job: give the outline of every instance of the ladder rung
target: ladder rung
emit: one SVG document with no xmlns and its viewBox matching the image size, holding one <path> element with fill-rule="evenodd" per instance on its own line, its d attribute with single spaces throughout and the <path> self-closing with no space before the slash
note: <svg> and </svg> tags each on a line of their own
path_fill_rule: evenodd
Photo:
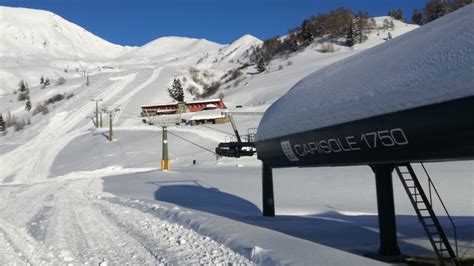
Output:
<svg viewBox="0 0 474 266">
<path fill-rule="evenodd" d="M 419 211 L 427 211 L 429 209 L 419 209 Z"/>
<path fill-rule="evenodd" d="M 400 171 L 401 174 L 409 174 L 411 172 L 404 171 Z"/>
<path fill-rule="evenodd" d="M 414 182 L 414 180 L 412 179 L 404 179 L 404 181 L 410 181 Z"/>
</svg>

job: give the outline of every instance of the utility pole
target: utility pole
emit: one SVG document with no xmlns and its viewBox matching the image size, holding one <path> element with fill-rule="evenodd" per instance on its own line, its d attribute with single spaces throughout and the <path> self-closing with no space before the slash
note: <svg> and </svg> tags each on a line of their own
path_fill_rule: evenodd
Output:
<svg viewBox="0 0 474 266">
<path fill-rule="evenodd" d="M 109 111 L 105 109 L 102 110 L 107 113 L 108 113 L 109 117 L 109 135 L 108 137 L 109 141 L 113 141 L 114 137 L 113 136 L 113 114 L 121 109 L 117 108 L 116 109 Z"/>
<path fill-rule="evenodd" d="M 91 99 L 91 101 L 95 101 L 96 103 L 96 113 L 95 111 L 96 117 L 95 124 L 96 128 L 98 128 L 102 126 L 102 121 L 100 121 L 100 123 L 99 122 L 99 101 L 104 101 L 101 99 Z M 100 116 L 100 120 L 101 120 L 102 120 L 101 118 Z M 101 114 L 100 115 L 101 117 Z"/>
<path fill-rule="evenodd" d="M 102 112 L 100 112 L 99 121 L 99 127 L 102 128 L 103 127 Z"/>
<path fill-rule="evenodd" d="M 89 73 L 90 72 L 86 71 L 86 69 L 83 69 L 83 76 L 86 77 L 86 84 L 84 85 L 89 86 Z"/>
<path fill-rule="evenodd" d="M 162 154 L 161 169 L 162 171 L 166 171 L 170 169 L 170 165 L 168 153 L 168 145 L 167 130 L 167 126 L 162 126 Z"/>
</svg>

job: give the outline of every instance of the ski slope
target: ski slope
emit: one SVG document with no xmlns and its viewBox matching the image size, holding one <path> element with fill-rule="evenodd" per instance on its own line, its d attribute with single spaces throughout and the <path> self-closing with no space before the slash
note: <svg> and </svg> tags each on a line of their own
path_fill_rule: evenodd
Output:
<svg viewBox="0 0 474 266">
<path fill-rule="evenodd" d="M 104 42 L 48 12 L 23 9 L 1 8 L 1 13 L 20 35 L 31 36 L 26 23 L 38 21 L 34 32 L 44 32 L 52 40 L 62 41 L 54 48 L 42 49 L 37 40 L 21 47 L 12 42 L 5 42 L 1 78 L 5 77 L 9 82 L 1 81 L 0 112 L 4 115 L 7 111 L 21 119 L 31 119 L 31 124 L 16 133 L 11 127 L 7 134 L 0 137 L 0 244 L 3 248 L 0 257 L 1 264 L 186 264 L 268 264 L 377 265 L 383 263 L 364 256 L 378 250 L 378 234 L 374 182 L 370 169 L 361 167 L 346 168 L 288 169 L 275 171 L 276 219 L 261 217 L 260 162 L 255 158 L 217 159 L 212 152 L 218 143 L 227 139 L 232 131 L 229 124 L 193 127 L 183 126 L 171 127 L 169 136 L 171 172 L 159 172 L 161 132 L 160 127 L 143 125 L 139 105 L 171 101 L 166 91 L 174 77 L 186 78 L 192 85 L 191 66 L 210 73 L 209 81 L 215 81 L 228 71 L 240 66 L 249 50 L 262 42 L 248 34 L 228 45 L 180 37 L 163 37 L 142 47 L 119 47 Z M 253 65 L 245 70 L 239 80 L 222 85 L 219 91 L 225 94 L 224 101 L 231 111 L 241 104 L 244 111 L 263 111 L 308 74 L 385 42 L 387 31 L 378 35 L 372 32 L 366 43 L 356 45 L 353 49 L 336 45 L 335 53 L 321 53 L 319 42 L 301 52 L 272 60 L 266 72 L 256 75 Z M 460 249 L 466 256 L 473 256 L 473 234 L 472 180 L 473 162 L 459 162 L 428 165 L 433 177 L 458 225 Z M 410 255 L 433 256 L 429 242 L 424 236 L 400 184 L 395 184 L 400 244 L 403 253 Z M 74 93 L 72 98 L 48 105 L 49 113 L 32 116 L 12 92 L 20 78 L 28 81 L 33 106 L 59 93 Z M 104 128 L 96 129 L 91 120 L 96 108 L 91 99 L 101 99 L 101 108 L 118 109 L 113 118 L 115 141 L 107 142 L 108 117 L 104 115 Z M 260 120 L 259 116 L 242 116 L 236 118 L 240 132 L 257 127 Z M 64 76 L 67 84 L 42 88 L 38 83 L 42 75 L 55 79 Z M 395 38 L 418 27 L 396 21 L 391 34 Z M 84 42 L 96 45 L 97 49 L 88 51 L 65 45 L 75 41 L 77 33 Z M 88 71 L 91 84 L 87 85 L 82 70 Z M 450 175 L 455 182 L 446 182 L 445 175 Z M 189 101 L 193 97 L 186 91 L 185 97 Z M 198 144 L 206 149 L 193 145 L 182 138 Z M 22 52 L 33 51 L 27 58 Z"/>
</svg>

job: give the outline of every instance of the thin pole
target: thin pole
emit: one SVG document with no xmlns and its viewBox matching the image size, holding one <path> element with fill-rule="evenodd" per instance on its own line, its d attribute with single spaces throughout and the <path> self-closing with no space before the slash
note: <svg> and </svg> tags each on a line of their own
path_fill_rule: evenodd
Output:
<svg viewBox="0 0 474 266">
<path fill-rule="evenodd" d="M 96 101 L 96 128 L 99 128 L 99 108 L 98 101 Z"/>
<path fill-rule="evenodd" d="M 161 169 L 162 171 L 166 171 L 170 169 L 170 166 L 168 152 L 168 145 L 167 130 L 167 126 L 162 126 L 162 154 Z"/>
<path fill-rule="evenodd" d="M 91 99 L 91 101 L 95 101 L 96 105 L 95 120 L 95 124 L 96 128 L 102 127 L 101 126 L 101 122 L 99 125 L 99 101 L 102 101 L 102 99 Z"/>
<path fill-rule="evenodd" d="M 232 115 L 230 114 L 228 114 L 229 119 L 233 128 L 234 132 L 238 142 L 240 143 L 242 142 L 236 125 Z"/>
<path fill-rule="evenodd" d="M 99 121 L 99 127 L 102 128 L 103 124 L 102 112 L 100 112 Z"/>
<path fill-rule="evenodd" d="M 109 113 L 109 141 L 113 141 L 113 127 L 112 122 L 113 124 L 112 120 L 113 122 L 113 113 L 111 110 Z"/>
</svg>

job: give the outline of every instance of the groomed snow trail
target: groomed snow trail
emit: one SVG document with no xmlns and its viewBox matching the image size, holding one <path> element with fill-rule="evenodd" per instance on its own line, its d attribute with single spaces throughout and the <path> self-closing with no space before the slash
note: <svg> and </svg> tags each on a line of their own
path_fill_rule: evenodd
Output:
<svg viewBox="0 0 474 266">
<path fill-rule="evenodd" d="M 101 181 L 104 176 L 144 171 L 149 169 L 123 169 L 119 167 L 111 167 L 88 172 L 73 172 L 63 176 L 51 176 L 51 167 L 57 155 L 71 140 L 82 134 L 91 134 L 91 123 L 85 118 L 94 111 L 95 106 L 89 102 L 87 104 L 71 106 L 58 110 L 50 115 L 49 122 L 34 138 L 15 149 L 0 156 L 2 168 L 0 175 L 0 226 L 0 264 L 92 264 L 111 263 L 116 265 L 125 264 L 205 264 L 227 263 L 252 264 L 249 260 L 230 249 L 196 232 L 133 208 L 110 202 L 111 195 L 103 195 Z M 88 88 L 82 98 L 102 98 L 105 105 L 125 107 L 133 95 L 151 84 L 160 75 L 161 69 L 152 70 L 148 76 L 131 73 L 105 77 L 109 85 L 98 93 L 94 93 L 94 89 Z"/>
<path fill-rule="evenodd" d="M 63 110 L 53 114 L 47 126 L 37 135 L 30 141 L 12 151 L 0 156 L 0 161 L 2 165 L 2 172 L 0 172 L 0 180 L 15 183 L 27 183 L 32 180 L 40 180 L 50 177 L 50 168 L 56 156 L 71 140 L 87 131 L 92 126 L 85 118 L 95 111 L 95 104 L 84 104 L 70 111 Z M 124 97 L 118 97 L 125 95 L 129 97 L 138 90 L 129 91 L 128 85 L 136 78 L 137 73 L 109 78 L 113 83 L 100 92 L 85 98 L 102 99 L 104 103 L 111 105 L 115 105 Z M 146 86 L 159 76 L 161 69 L 154 71 L 150 77 L 137 88 L 141 89 Z M 28 153 L 28 159 L 24 158 Z"/>
<path fill-rule="evenodd" d="M 115 167 L 89 172 L 77 172 L 45 182 L 39 182 L 31 185 L 17 186 L 1 186 L 2 203 L 0 209 L 3 215 L 0 219 L 0 244 L 3 248 L 0 257 L 1 263 L 27 263 L 36 264 L 63 263 L 98 264 L 104 262 L 115 264 L 208 264 L 225 263 L 252 264 L 246 258 L 207 237 L 176 224 L 165 221 L 136 209 L 119 204 L 110 202 L 110 196 L 102 194 L 101 177 L 105 175 L 128 173 L 150 169 L 125 169 Z"/>
</svg>

